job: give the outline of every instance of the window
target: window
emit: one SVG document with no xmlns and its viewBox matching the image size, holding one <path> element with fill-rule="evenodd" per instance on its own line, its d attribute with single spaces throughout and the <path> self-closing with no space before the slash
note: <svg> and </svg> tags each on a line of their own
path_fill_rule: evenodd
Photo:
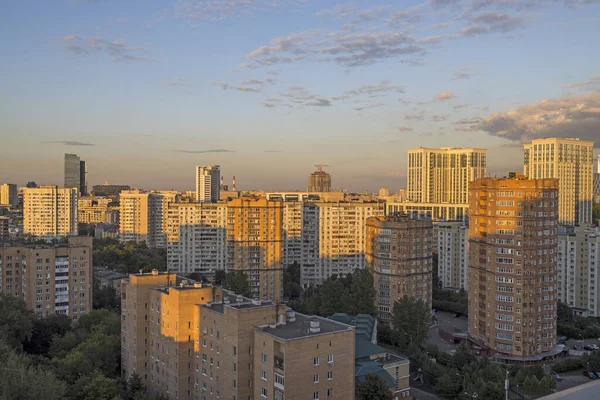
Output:
<svg viewBox="0 0 600 400">
<path fill-rule="evenodd" d="M 313 395 L 313 400 L 319 400 L 319 394 L 318 392 L 314 392 Z"/>
<path fill-rule="evenodd" d="M 236 346 L 233 346 L 233 355 L 236 356 L 237 354 L 237 350 Z"/>
<path fill-rule="evenodd" d="M 333 388 L 328 388 L 327 392 L 327 396 L 329 397 L 333 397 Z"/>
<path fill-rule="evenodd" d="M 328 380 L 332 380 L 333 378 L 333 371 L 328 371 Z"/>
<path fill-rule="evenodd" d="M 319 383 L 319 375 L 317 374 L 316 373 L 313 377 L 313 383 Z"/>
<path fill-rule="evenodd" d="M 267 381 L 267 372 L 265 370 L 261 370 L 261 379 L 265 381 Z"/>
<path fill-rule="evenodd" d="M 284 398 L 284 397 L 283 393 L 276 390 L 274 392 L 274 399 L 277 400 L 283 400 Z"/>
<path fill-rule="evenodd" d="M 275 372 L 274 375 L 275 387 L 280 386 L 282 389 L 284 386 L 284 376 L 280 374 Z"/>
<path fill-rule="evenodd" d="M 261 360 L 263 363 L 267 363 L 267 355 L 265 353 L 261 353 Z"/>
<path fill-rule="evenodd" d="M 333 354 L 329 354 L 328 357 L 328 363 L 333 363 L 334 359 L 334 355 Z"/>
<path fill-rule="evenodd" d="M 267 398 L 268 396 L 268 392 L 266 388 L 261 388 L 261 395 L 263 398 Z"/>
<path fill-rule="evenodd" d="M 319 364 L 319 357 L 314 357 L 313 360 L 313 364 L 314 366 L 318 366 Z"/>
</svg>

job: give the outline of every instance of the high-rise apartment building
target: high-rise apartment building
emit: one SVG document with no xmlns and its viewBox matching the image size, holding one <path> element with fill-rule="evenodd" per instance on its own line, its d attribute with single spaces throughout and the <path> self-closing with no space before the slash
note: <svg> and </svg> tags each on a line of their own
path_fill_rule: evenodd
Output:
<svg viewBox="0 0 600 400">
<path fill-rule="evenodd" d="M 530 360 L 538 360 L 559 353 L 563 348 L 556 348 L 557 287 L 558 182 L 554 179 L 528 180 L 517 174 L 508 179 L 484 178 L 471 183 L 470 194 L 469 259 L 469 338 L 493 356 L 500 359 L 515 360 L 525 357 Z"/>
<path fill-rule="evenodd" d="M 366 222 L 366 259 L 368 268 L 372 274 L 377 296 L 378 318 L 384 321 L 389 321 L 394 303 L 406 296 L 424 301 L 431 305 L 432 293 L 432 284 L 433 226 L 431 221 L 415 220 L 408 217 L 396 214 L 391 216 L 383 217 L 369 217 Z"/>
<path fill-rule="evenodd" d="M 0 186 L 0 206 L 9 206 L 13 208 L 18 206 L 19 201 L 18 200 L 17 184 L 10 184 L 6 183 L 1 185 Z"/>
<path fill-rule="evenodd" d="M 457 290 L 463 290 L 468 291 L 469 287 L 468 282 L 468 226 L 462 222 L 440 222 L 435 224 L 434 229 L 437 239 L 438 267 L 438 278 L 441 283 L 443 288 Z"/>
<path fill-rule="evenodd" d="M 591 226 L 581 226 L 579 227 L 560 227 L 558 239 L 558 290 L 557 294 L 560 301 L 572 308 L 576 314 L 585 316 L 600 317 L 600 274 L 600 230 Z"/>
<path fill-rule="evenodd" d="M 42 246 L 0 246 L 0 292 L 20 297 L 24 299 L 29 308 L 33 310 L 38 318 L 56 314 L 63 314 L 75 319 L 91 310 L 92 306 L 92 237 L 73 236 L 69 238 L 68 245 Z"/>
<path fill-rule="evenodd" d="M 285 268 L 295 263 L 302 264 L 302 254 L 303 244 L 302 239 L 303 217 L 303 209 L 304 203 L 300 201 L 283 201 L 283 232 L 284 236 L 283 257 L 283 264 Z"/>
<path fill-rule="evenodd" d="M 87 166 L 86 162 L 81 160 L 76 154 L 71 154 L 65 153 L 64 160 L 64 188 L 73 188 L 77 189 L 77 194 L 84 197 L 87 193 Z"/>
<path fill-rule="evenodd" d="M 9 238 L 9 218 L 4 216 L 0 216 L 0 241 L 7 241 Z"/>
<path fill-rule="evenodd" d="M 386 201 L 387 214 L 390 215 L 396 213 L 406 214 L 412 218 L 419 219 L 428 219 L 436 222 L 441 221 L 460 221 L 464 223 L 468 222 L 468 216 L 469 208 L 468 203 L 462 204 L 440 203 L 424 203 L 404 201 L 396 202 Z"/>
<path fill-rule="evenodd" d="M 60 189 L 56 186 L 42 186 L 38 188 L 25 188 L 23 191 L 24 195 L 23 199 L 24 233 L 43 238 L 52 238 L 73 235 L 77 235 L 78 229 L 78 210 L 77 212 L 78 198 L 77 189 L 73 188 L 64 188 Z"/>
<path fill-rule="evenodd" d="M 166 235 L 168 208 L 169 204 L 175 202 L 178 193 L 175 191 L 157 191 L 145 192 L 141 190 L 131 190 L 127 191 L 122 191 L 120 195 L 120 238 L 121 242 L 127 242 L 132 241 L 138 243 L 145 241 L 150 248 L 165 248 L 167 243 Z"/>
<path fill-rule="evenodd" d="M 213 273 L 217 270 L 227 270 L 227 249 L 226 240 L 227 218 L 227 203 L 172 203 L 168 205 L 167 228 L 167 266 L 169 271 L 175 271 L 181 273 L 190 273 L 194 272 L 207 273 Z"/>
<path fill-rule="evenodd" d="M 170 399 L 276 399 L 299 400 L 311 395 L 315 398 L 354 399 L 354 327 L 334 321 L 295 313 L 284 305 L 257 299 L 251 300 L 216 287 L 189 282 L 175 275 L 154 271 L 150 274 L 132 274 L 122 284 L 122 370 L 124 378 L 136 373 L 144 380 L 150 394 L 161 394 Z"/>
<path fill-rule="evenodd" d="M 317 165 L 317 170 L 309 175 L 308 182 L 308 192 L 331 192 L 331 175 L 323 170 L 324 165 Z"/>
<path fill-rule="evenodd" d="M 227 203 L 227 249 L 228 267 L 231 269 L 244 271 L 248 277 L 253 297 L 272 300 L 277 302 L 281 300 L 283 287 L 283 267 L 282 263 L 283 247 L 283 203 L 278 201 L 270 201 L 264 198 L 251 198 L 246 197 L 232 200 Z"/>
<path fill-rule="evenodd" d="M 559 215 L 558 220 L 560 225 L 580 225 L 592 222 L 593 180 L 593 150 L 594 142 L 577 139 L 565 138 L 546 138 L 533 140 L 530 144 L 524 144 L 524 173 L 529 179 L 558 178 L 559 206 Z"/>
<path fill-rule="evenodd" d="M 367 242 L 367 218 L 385 215 L 384 203 L 372 202 L 357 203 L 351 202 L 328 202 L 316 201 L 304 203 L 303 212 L 302 242 L 301 285 L 306 288 L 311 285 L 319 285 L 329 277 L 333 275 L 344 276 L 351 273 L 356 269 L 361 269 L 366 267 L 365 251 Z"/>
<path fill-rule="evenodd" d="M 92 189 L 94 196 L 107 197 L 114 199 L 118 199 L 121 191 L 130 190 L 130 186 L 126 185 L 112 185 L 107 182 L 102 185 L 94 185 Z"/>
<path fill-rule="evenodd" d="M 214 165 L 212 166 L 196 166 L 196 201 L 201 202 L 217 202 L 220 198 L 220 165 Z"/>
<path fill-rule="evenodd" d="M 408 150 L 408 173 L 407 196 L 410 201 L 420 203 L 432 203 L 437 204 L 441 203 L 468 204 L 468 197 L 469 183 L 475 180 L 486 176 L 486 149 L 474 148 L 455 148 L 448 147 L 439 149 L 421 148 Z"/>
</svg>

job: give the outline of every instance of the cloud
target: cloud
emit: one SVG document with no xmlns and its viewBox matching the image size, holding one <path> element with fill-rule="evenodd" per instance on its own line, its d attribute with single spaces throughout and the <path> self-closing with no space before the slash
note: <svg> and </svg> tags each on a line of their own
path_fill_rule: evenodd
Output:
<svg viewBox="0 0 600 400">
<path fill-rule="evenodd" d="M 441 92 L 435 96 L 435 100 L 444 101 L 454 98 L 458 97 L 451 92 L 447 91 L 443 91 Z"/>
<path fill-rule="evenodd" d="M 187 79 L 188 78 L 181 77 L 177 77 L 169 81 L 165 82 L 162 84 L 169 86 L 190 86 L 190 84 Z"/>
<path fill-rule="evenodd" d="M 544 100 L 534 105 L 527 105 L 501 113 L 495 113 L 483 118 L 481 122 L 471 127 L 475 130 L 480 130 L 490 135 L 504 138 L 513 141 L 526 142 L 536 138 L 545 137 L 575 137 L 595 141 L 597 146 L 600 145 L 600 92 L 587 95 Z"/>
<path fill-rule="evenodd" d="M 215 85 L 220 87 L 224 90 L 228 90 L 230 87 L 229 83 L 221 81 L 211 81 L 210 84 Z"/>
<path fill-rule="evenodd" d="M 446 7 L 447 6 L 456 4 L 461 0 L 429 0 L 428 3 L 434 8 Z"/>
<path fill-rule="evenodd" d="M 313 100 L 306 103 L 306 105 L 310 106 L 323 107 L 327 107 L 332 106 L 332 102 L 331 104 L 330 100 L 323 98 L 320 98 Z"/>
<path fill-rule="evenodd" d="M 84 40 L 75 35 L 68 35 L 62 39 L 66 45 L 66 49 L 73 54 L 77 56 L 97 54 L 102 54 L 110 56 L 113 60 L 122 62 L 137 61 L 143 61 L 152 60 L 148 57 L 143 55 L 147 49 L 143 46 L 134 46 L 130 45 L 124 40 L 108 40 L 104 38 L 88 36 Z"/>
<path fill-rule="evenodd" d="M 448 115 L 433 115 L 431 118 L 432 121 L 435 122 L 440 122 L 444 121 L 448 119 Z"/>
<path fill-rule="evenodd" d="M 216 21 L 225 19 L 239 15 L 251 15 L 258 12 L 276 8 L 287 9 L 298 8 L 304 4 L 306 0 L 186 0 L 178 2 L 174 12 L 177 17 L 203 21 Z"/>
<path fill-rule="evenodd" d="M 45 141 L 41 143 L 56 144 L 62 144 L 68 146 L 95 146 L 95 144 L 77 141 Z"/>
<path fill-rule="evenodd" d="M 356 7 L 349 5 L 338 4 L 332 8 L 327 9 L 323 9 L 314 14 L 317 16 L 332 16 L 336 18 L 343 18 L 348 17 L 353 15 L 356 10 Z"/>
<path fill-rule="evenodd" d="M 404 119 L 407 120 L 417 120 L 421 121 L 424 120 L 424 110 L 422 110 L 417 112 L 411 113 L 407 113 L 404 115 Z"/>
<path fill-rule="evenodd" d="M 523 17 L 516 15 L 512 15 L 495 11 L 487 11 L 468 17 L 468 25 L 460 31 L 460 35 L 465 36 L 471 36 L 495 33 L 507 33 L 525 27 L 525 21 Z"/>
<path fill-rule="evenodd" d="M 478 117 L 474 117 L 470 118 L 464 118 L 453 123 L 456 125 L 473 125 L 482 122 L 482 118 Z"/>
<path fill-rule="evenodd" d="M 460 105 L 455 105 L 451 107 L 456 110 L 457 110 L 465 108 L 469 106 L 468 104 L 458 104 Z"/>
<path fill-rule="evenodd" d="M 247 92 L 260 93 L 261 91 L 261 89 L 256 87 L 248 86 L 238 86 L 240 87 L 236 87 L 235 90 L 240 91 Z"/>
<path fill-rule="evenodd" d="M 264 150 L 265 153 L 281 153 L 284 151 L 278 150 Z"/>
<path fill-rule="evenodd" d="M 209 150 L 197 150 L 199 151 L 193 150 L 172 150 L 175 152 L 189 154 L 195 154 L 216 153 L 232 153 L 236 151 L 224 149 L 211 149 Z"/>
<path fill-rule="evenodd" d="M 399 126 L 401 127 L 397 127 L 398 131 L 401 132 L 410 132 L 414 131 L 414 129 L 409 127 L 403 126 Z"/>
<path fill-rule="evenodd" d="M 394 85 L 388 80 L 383 80 L 376 84 L 371 84 L 363 85 L 355 89 L 348 90 L 344 91 L 341 95 L 333 97 L 334 100 L 344 100 L 352 98 L 364 96 L 364 97 L 373 98 L 382 97 L 387 95 L 391 93 L 405 93 L 405 87 L 401 85 Z"/>
<path fill-rule="evenodd" d="M 583 82 L 580 82 L 569 85 L 568 87 L 580 90 L 587 91 L 594 91 L 599 92 L 600 90 L 600 75 L 595 75 L 597 76 L 592 76 L 587 80 Z"/>
<path fill-rule="evenodd" d="M 362 110 L 374 108 L 379 107 L 385 105 L 382 103 L 374 103 L 372 104 L 364 105 L 352 108 L 357 111 L 362 111 Z"/>
<path fill-rule="evenodd" d="M 453 80 L 468 79 L 469 79 L 475 75 L 475 72 L 474 72 L 469 69 L 465 68 L 461 68 L 454 72 Z"/>
</svg>

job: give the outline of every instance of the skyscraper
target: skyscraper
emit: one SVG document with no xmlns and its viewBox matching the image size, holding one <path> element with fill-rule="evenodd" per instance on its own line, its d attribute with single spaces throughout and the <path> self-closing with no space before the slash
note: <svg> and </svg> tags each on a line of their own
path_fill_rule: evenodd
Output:
<svg viewBox="0 0 600 400">
<path fill-rule="evenodd" d="M 394 303 L 405 296 L 421 300 L 431 305 L 432 292 L 433 225 L 431 221 L 415 220 L 405 216 L 394 215 L 385 217 L 371 217 L 366 220 L 367 241 L 365 254 L 368 267 L 373 276 L 373 283 L 377 293 L 378 318 L 384 321 L 389 321 Z"/>
<path fill-rule="evenodd" d="M 441 203 L 468 204 L 468 196 L 469 182 L 486 176 L 486 149 L 476 148 L 456 148 L 446 147 L 438 149 L 422 148 L 408 150 L 408 173 L 407 196 L 409 201 L 421 203 Z"/>
<path fill-rule="evenodd" d="M 7 206 L 16 207 L 19 201 L 18 199 L 17 184 L 10 184 L 6 183 L 1 185 L 0 186 L 0 206 Z"/>
<path fill-rule="evenodd" d="M 559 202 L 558 219 L 560 225 L 580 225 L 592 222 L 593 176 L 593 150 L 594 142 L 568 138 L 546 138 L 533 140 L 530 144 L 524 144 L 524 173 L 529 179 L 558 178 L 558 188 Z"/>
<path fill-rule="evenodd" d="M 75 154 L 71 154 L 65 153 L 64 158 L 64 188 L 76 188 L 79 195 L 81 192 L 80 188 L 81 182 L 81 162 L 80 158 Z"/>
<path fill-rule="evenodd" d="M 84 161 L 80 161 L 80 184 L 79 182 L 80 193 L 79 191 L 80 196 L 87 196 L 87 163 Z"/>
<path fill-rule="evenodd" d="M 308 184 L 308 192 L 331 192 L 331 175 L 322 170 L 327 165 L 316 165 L 317 170 L 309 175 Z"/>
<path fill-rule="evenodd" d="M 78 197 L 76 188 L 66 188 L 60 189 L 56 186 L 42 186 L 39 188 L 27 188 L 23 189 L 24 195 L 23 201 L 24 233 L 39 237 L 48 238 L 52 238 L 73 235 L 77 235 L 78 229 Z"/>
<path fill-rule="evenodd" d="M 220 198 L 220 165 L 214 165 L 212 166 L 196 166 L 196 201 L 201 202 L 217 202 Z"/>
<path fill-rule="evenodd" d="M 485 178 L 472 182 L 470 190 L 469 268 L 469 338 L 491 356 L 507 360 L 518 360 L 526 357 L 530 360 L 541 359 L 540 353 L 546 356 L 560 354 L 562 346 L 556 348 L 557 288 L 557 244 L 558 184 L 556 179 L 528 180 L 516 173 L 512 178 Z"/>
</svg>

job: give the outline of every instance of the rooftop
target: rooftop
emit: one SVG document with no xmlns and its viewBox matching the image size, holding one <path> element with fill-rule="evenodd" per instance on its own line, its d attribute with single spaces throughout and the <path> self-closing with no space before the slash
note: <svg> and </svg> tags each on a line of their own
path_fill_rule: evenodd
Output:
<svg viewBox="0 0 600 400">
<path fill-rule="evenodd" d="M 600 381 L 593 381 L 588 383 L 581 385 L 565 390 L 540 398 L 540 400 L 559 400 L 557 399 L 566 400 L 587 400 L 600 399 Z"/>
<path fill-rule="evenodd" d="M 352 326 L 325 318 L 315 316 L 311 316 L 295 313 L 295 321 L 287 320 L 286 324 L 270 325 L 256 328 L 266 333 L 284 340 L 292 340 L 301 338 L 338 332 L 351 331 L 354 329 Z"/>
</svg>

